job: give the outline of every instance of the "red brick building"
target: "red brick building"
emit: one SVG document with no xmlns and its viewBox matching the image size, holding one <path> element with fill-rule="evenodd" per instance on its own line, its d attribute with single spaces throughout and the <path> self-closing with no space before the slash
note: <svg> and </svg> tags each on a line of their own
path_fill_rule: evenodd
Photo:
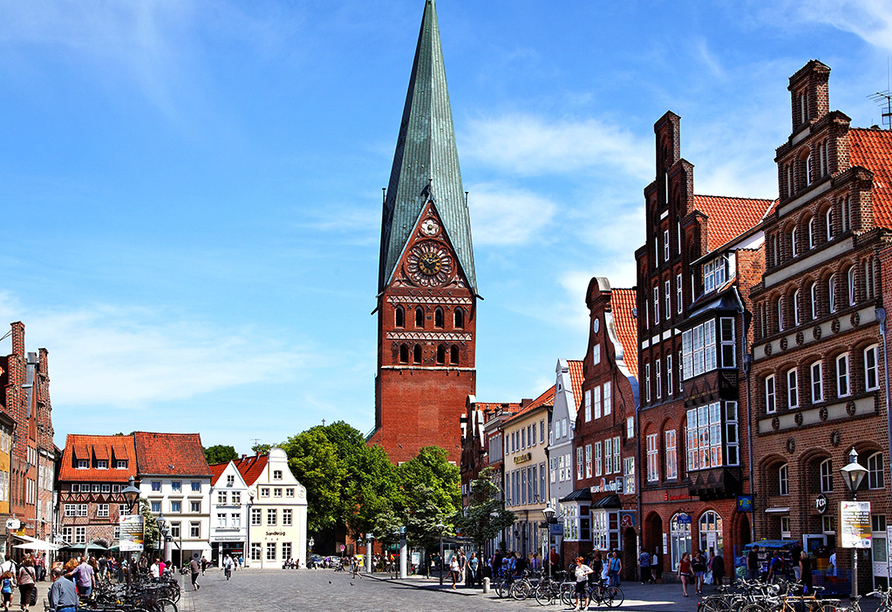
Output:
<svg viewBox="0 0 892 612">
<path fill-rule="evenodd" d="M 636 252 L 638 271 L 638 294 L 637 298 L 640 396 L 639 453 L 642 530 L 641 547 L 658 555 L 658 565 L 663 572 L 674 571 L 683 552 L 711 548 L 724 557 L 727 568 L 733 567 L 733 557 L 751 537 L 749 514 L 737 511 L 737 497 L 750 491 L 746 448 L 746 388 L 742 371 L 746 352 L 747 308 L 742 287 L 753 264 L 757 266 L 762 239 L 754 229 L 772 205 L 772 201 L 695 195 L 693 185 L 693 165 L 680 156 L 680 118 L 670 111 L 656 123 L 656 180 L 645 189 L 647 244 Z"/>
<path fill-rule="evenodd" d="M 586 556 L 593 550 L 622 550 L 626 577 L 634 577 L 638 552 L 636 464 L 637 447 L 636 418 L 638 399 L 637 362 L 638 358 L 636 328 L 634 313 L 636 294 L 634 289 L 612 289 L 607 278 L 592 278 L 585 299 L 591 315 L 587 352 L 582 364 L 583 379 L 578 397 L 581 403 L 576 415 L 574 442 L 575 466 L 575 491 L 560 500 L 564 515 L 579 516 L 579 524 L 564 530 L 564 564 L 578 555 Z"/>
<path fill-rule="evenodd" d="M 780 199 L 776 210 L 765 222 L 767 265 L 761 282 L 751 293 L 756 306 L 752 388 L 756 459 L 756 536 L 795 539 L 810 545 L 837 546 L 839 502 L 851 498 L 839 475 L 853 446 L 868 474 L 858 492 L 858 500 L 871 502 L 874 549 L 885 549 L 887 518 L 890 512 L 888 459 L 889 436 L 883 324 L 889 299 L 889 248 L 892 226 L 892 133 L 876 129 L 854 129 L 845 113 L 829 110 L 829 67 L 813 60 L 790 78 L 792 132 L 776 153 Z M 861 553 L 860 590 L 869 590 L 873 583 L 888 584 L 884 563 L 871 564 L 871 550 Z M 850 551 L 839 551 L 840 575 L 848 575 L 852 557 Z"/>
<path fill-rule="evenodd" d="M 476 394 L 475 354 L 477 289 L 467 202 L 462 184 L 434 2 L 428 0 L 425 9 L 388 188 L 384 198 L 377 306 L 378 324 L 378 360 L 375 386 L 376 422 L 368 443 L 381 445 L 395 464 L 415 457 L 422 446 L 437 445 L 447 450 L 450 461 L 460 462 L 460 417 L 465 411 L 467 397 Z"/>
</svg>

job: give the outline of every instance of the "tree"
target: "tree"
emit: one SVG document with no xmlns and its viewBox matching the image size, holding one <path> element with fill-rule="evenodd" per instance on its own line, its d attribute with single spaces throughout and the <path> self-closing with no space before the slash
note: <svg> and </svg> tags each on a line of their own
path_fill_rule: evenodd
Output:
<svg viewBox="0 0 892 612">
<path fill-rule="evenodd" d="M 430 500 L 441 512 L 443 516 L 450 516 L 461 507 L 460 482 L 460 475 L 458 467 L 448 462 L 447 450 L 437 446 L 428 446 L 421 449 L 416 457 L 398 466 L 400 485 L 403 497 L 400 504 L 407 510 L 414 494 L 422 485 L 430 488 Z"/>
<path fill-rule="evenodd" d="M 307 523 L 308 534 L 336 525 L 344 504 L 342 487 L 347 471 L 337 446 L 328 440 L 323 427 L 316 426 L 289 439 L 281 445 L 289 458 L 289 466 L 295 476 L 307 490 Z"/>
<path fill-rule="evenodd" d="M 143 544 L 146 549 L 154 549 L 159 548 L 158 545 L 160 538 L 160 532 L 157 524 L 156 517 L 152 514 L 149 501 L 144 498 L 138 498 L 138 514 L 143 518 L 144 534 L 144 540 Z"/>
<path fill-rule="evenodd" d="M 259 444 L 259 443 L 252 446 L 252 452 L 258 455 L 266 455 L 274 445 L 266 444 Z"/>
<path fill-rule="evenodd" d="M 493 539 L 503 530 L 512 526 L 517 518 L 513 512 L 505 510 L 503 500 L 499 499 L 499 488 L 497 483 L 498 473 L 493 467 L 487 467 L 482 470 L 477 478 L 471 482 L 470 505 L 462 512 L 457 512 L 453 518 L 457 531 L 463 535 L 472 539 L 481 551 L 486 542 Z"/>
<path fill-rule="evenodd" d="M 219 464 L 237 460 L 239 457 L 233 446 L 225 445 L 216 445 L 203 449 L 208 464 Z"/>
</svg>

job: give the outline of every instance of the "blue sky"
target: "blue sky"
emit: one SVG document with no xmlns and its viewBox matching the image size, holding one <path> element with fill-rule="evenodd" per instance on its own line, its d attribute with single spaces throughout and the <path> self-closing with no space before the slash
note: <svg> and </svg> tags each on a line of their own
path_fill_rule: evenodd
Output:
<svg viewBox="0 0 892 612">
<path fill-rule="evenodd" d="M 366 432 L 374 425 L 375 305 L 382 188 L 387 183 L 423 7 L 423 1 L 133 1 L 0 0 L 0 193 L 4 234 L 0 257 L 0 322 L 24 321 L 27 349 L 48 348 L 56 443 L 63 446 L 65 434 L 148 430 L 201 432 L 204 445 L 229 444 L 246 453 L 255 439 L 272 444 L 322 421 L 343 420 Z M 787 2 L 673 2 L 439 1 L 437 6 L 465 190 L 469 193 L 479 291 L 477 362 L 480 401 L 513 401 L 538 395 L 553 383 L 556 360 L 583 357 L 588 334 L 584 291 L 591 276 L 608 276 L 615 287 L 633 285 L 633 251 L 644 242 L 642 189 L 653 179 L 653 124 L 667 109 L 682 115 L 682 155 L 694 164 L 697 193 L 759 197 L 776 196 L 774 150 L 790 133 L 788 77 L 812 58 L 831 66 L 831 107 L 846 112 L 858 127 L 880 123 L 880 109 L 866 96 L 888 88 L 888 59 L 892 53 L 892 6 L 886 0 Z"/>
</svg>

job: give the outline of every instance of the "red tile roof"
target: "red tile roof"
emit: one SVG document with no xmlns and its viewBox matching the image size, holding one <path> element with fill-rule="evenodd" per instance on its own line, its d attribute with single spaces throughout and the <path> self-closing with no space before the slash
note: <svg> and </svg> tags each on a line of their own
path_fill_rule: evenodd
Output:
<svg viewBox="0 0 892 612">
<path fill-rule="evenodd" d="M 234 462 L 242 477 L 248 486 L 254 485 L 261 476 L 268 462 L 268 456 L 258 454 L 250 457 L 244 456 Z"/>
<path fill-rule="evenodd" d="M 636 307 L 636 291 L 632 289 L 611 289 L 611 306 L 615 329 L 620 343 L 623 349 L 624 361 L 631 374 L 638 379 L 638 348 L 636 319 L 633 315 L 633 311 Z"/>
<path fill-rule="evenodd" d="M 868 169 L 874 173 L 873 194 L 873 204 L 875 225 L 892 229 L 892 131 L 867 129 L 849 129 L 850 143 L 850 161 L 853 166 L 861 166 Z"/>
<path fill-rule="evenodd" d="M 211 464 L 209 466 L 212 475 L 211 484 L 213 487 L 219 479 L 222 474 L 228 466 L 230 462 L 225 462 L 227 463 Z"/>
<path fill-rule="evenodd" d="M 521 409 L 504 422 L 506 423 L 522 416 L 542 406 L 554 406 L 555 390 L 555 385 L 552 385 L 549 389 L 527 405 Z"/>
<path fill-rule="evenodd" d="M 69 434 L 66 439 L 59 476 L 59 481 L 92 482 L 105 482 L 126 483 L 131 475 L 136 476 L 137 464 L 133 436 L 109 436 Z M 95 469 L 95 459 L 109 460 L 109 469 Z M 81 459 L 90 461 L 90 467 L 86 469 L 76 469 L 76 461 Z M 116 460 L 127 460 L 127 469 L 116 469 L 114 465 Z"/>
<path fill-rule="evenodd" d="M 571 383 L 571 389 L 577 409 L 581 405 L 582 397 L 582 387 L 584 378 L 583 369 L 583 360 L 568 360 L 568 364 Z"/>
<path fill-rule="evenodd" d="M 203 476 L 210 477 L 212 474 L 205 457 L 199 434 L 156 433 L 152 432 L 133 432 L 139 475 L 176 476 Z"/>
<path fill-rule="evenodd" d="M 708 216 L 707 247 L 710 252 L 729 242 L 759 223 L 774 205 L 774 200 L 739 198 L 722 196 L 694 195 L 694 207 Z"/>
</svg>

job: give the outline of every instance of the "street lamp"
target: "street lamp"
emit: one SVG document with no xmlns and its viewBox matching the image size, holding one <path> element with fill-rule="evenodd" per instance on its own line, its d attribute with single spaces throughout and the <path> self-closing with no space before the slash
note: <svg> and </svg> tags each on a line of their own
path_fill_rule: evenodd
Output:
<svg viewBox="0 0 892 612">
<path fill-rule="evenodd" d="M 161 544 L 161 551 L 162 561 L 167 561 L 166 540 L 168 527 L 163 513 L 160 513 L 156 519 L 156 523 L 158 527 L 160 544 Z"/>
<path fill-rule="evenodd" d="M 551 558 L 550 552 L 551 550 L 551 531 L 550 527 L 555 515 L 555 510 L 552 506 L 550 500 L 542 511 L 545 518 L 547 531 L 547 539 L 545 555 L 547 555 L 548 571 L 549 579 L 552 575 Z"/>
<path fill-rule="evenodd" d="M 366 535 L 367 544 L 366 547 L 366 571 L 371 574 L 373 570 L 372 565 L 372 542 L 375 535 L 371 532 L 367 532 Z"/>
<path fill-rule="evenodd" d="M 134 510 L 141 493 L 139 489 L 135 485 L 135 479 L 133 475 L 130 475 L 128 482 L 128 486 L 124 488 L 121 492 L 127 502 L 128 502 L 130 514 L 134 514 Z M 133 560 L 132 549 L 128 553 L 128 583 L 130 582 L 133 571 Z"/>
<path fill-rule="evenodd" d="M 853 446 L 848 456 L 849 463 L 839 470 L 847 489 L 853 494 L 853 501 L 857 501 L 857 491 L 864 477 L 868 473 L 866 469 L 858 463 L 858 454 Z M 857 584 L 858 576 L 858 549 L 853 547 L 852 595 L 853 600 L 858 596 L 858 588 Z"/>
<path fill-rule="evenodd" d="M 443 583 L 443 534 L 445 527 L 445 525 L 439 522 L 436 526 L 439 532 L 439 561 L 440 565 L 439 570 L 439 582 L 442 587 Z"/>
</svg>

